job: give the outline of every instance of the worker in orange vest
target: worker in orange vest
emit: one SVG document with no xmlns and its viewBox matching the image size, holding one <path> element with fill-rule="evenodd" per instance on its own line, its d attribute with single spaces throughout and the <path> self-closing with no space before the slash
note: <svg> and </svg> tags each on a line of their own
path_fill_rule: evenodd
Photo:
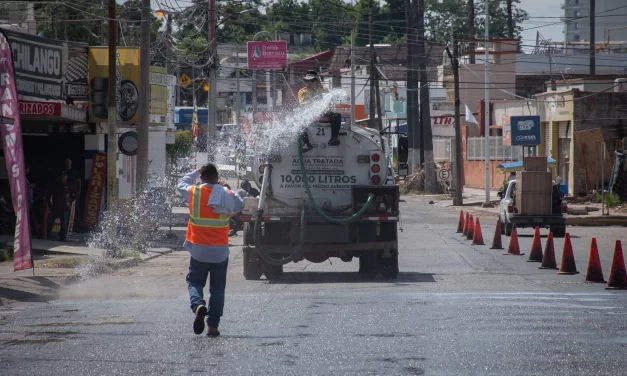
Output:
<svg viewBox="0 0 627 376">
<path fill-rule="evenodd" d="M 193 327 L 195 334 L 201 334 L 205 327 L 205 317 L 208 326 L 207 335 L 213 337 L 221 335 L 218 329 L 220 319 L 223 314 L 229 251 L 229 224 L 230 216 L 243 210 L 244 203 L 241 197 L 231 191 L 227 184 L 219 180 L 219 176 L 216 166 L 212 164 L 206 164 L 199 169 L 184 176 L 177 185 L 179 191 L 189 204 L 189 215 L 188 226 L 184 246 L 190 254 L 190 260 L 189 271 L 186 278 L 190 297 L 191 309 L 195 316 Z M 208 307 L 203 296 L 203 291 L 209 276 L 209 299 Z M 195 184 L 199 177 L 202 184 Z"/>
</svg>

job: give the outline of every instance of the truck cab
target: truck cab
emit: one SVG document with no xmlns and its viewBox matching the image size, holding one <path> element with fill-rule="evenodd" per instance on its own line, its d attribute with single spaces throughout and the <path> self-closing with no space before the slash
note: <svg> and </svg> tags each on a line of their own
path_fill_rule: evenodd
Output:
<svg viewBox="0 0 627 376">
<path fill-rule="evenodd" d="M 558 185 L 552 184 L 551 214 L 520 214 L 516 205 L 516 180 L 511 180 L 505 189 L 497 194 L 501 199 L 499 207 L 499 220 L 501 223 L 501 230 L 503 234 L 510 236 L 514 225 L 518 228 L 534 228 L 537 226 L 543 228 L 549 228 L 555 237 L 564 237 L 566 232 L 566 222 L 567 204 L 563 197 Z"/>
</svg>

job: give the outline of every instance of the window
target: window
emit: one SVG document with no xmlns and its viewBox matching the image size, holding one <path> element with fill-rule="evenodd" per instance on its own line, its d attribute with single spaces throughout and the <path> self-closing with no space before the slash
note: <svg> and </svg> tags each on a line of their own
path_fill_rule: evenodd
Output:
<svg viewBox="0 0 627 376">
<path fill-rule="evenodd" d="M 581 35 L 578 34 L 574 35 L 574 41 L 578 41 L 576 42 L 580 41 L 580 36 Z"/>
<path fill-rule="evenodd" d="M 575 29 L 578 30 L 579 30 L 579 23 L 575 23 L 574 26 Z"/>
<path fill-rule="evenodd" d="M 579 18 L 581 15 L 580 11 L 575 11 L 574 13 L 574 17 Z"/>
</svg>

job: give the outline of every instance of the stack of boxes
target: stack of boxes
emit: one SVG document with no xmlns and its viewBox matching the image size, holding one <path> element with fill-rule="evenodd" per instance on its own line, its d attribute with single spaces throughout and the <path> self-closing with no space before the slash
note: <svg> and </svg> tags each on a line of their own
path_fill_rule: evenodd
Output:
<svg viewBox="0 0 627 376">
<path fill-rule="evenodd" d="M 524 169 L 516 176 L 516 206 L 519 214 L 528 215 L 532 214 L 537 215 L 550 215 L 552 212 L 552 174 L 548 170 L 547 157 L 524 157 Z"/>
</svg>

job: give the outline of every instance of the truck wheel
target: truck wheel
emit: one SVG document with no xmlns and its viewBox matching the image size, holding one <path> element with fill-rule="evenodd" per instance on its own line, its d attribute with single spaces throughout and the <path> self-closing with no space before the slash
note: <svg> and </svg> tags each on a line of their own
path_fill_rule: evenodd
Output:
<svg viewBox="0 0 627 376">
<path fill-rule="evenodd" d="M 379 272 L 378 265 L 378 258 L 379 260 L 378 252 L 374 252 L 362 252 L 359 258 L 359 273 L 363 278 L 372 279 L 376 277 Z"/>
<path fill-rule="evenodd" d="M 398 264 L 398 250 L 391 250 L 391 258 L 382 258 L 380 261 L 379 270 L 383 278 L 392 279 L 397 279 L 399 271 Z"/>
<path fill-rule="evenodd" d="M 565 237 L 566 231 L 566 227 L 564 226 L 553 226 L 555 227 L 550 227 L 550 230 L 555 238 L 561 238 Z"/>
<path fill-rule="evenodd" d="M 264 270 L 263 274 L 265 275 L 268 280 L 274 280 L 278 279 L 283 276 L 283 266 L 281 265 L 272 265 L 265 263 L 264 264 Z"/>
<path fill-rule="evenodd" d="M 253 223 L 251 222 L 245 222 L 243 226 L 243 245 L 246 246 L 254 246 L 253 229 Z"/>
<path fill-rule="evenodd" d="M 505 235 L 510 237 L 513 229 L 513 224 L 509 223 L 506 223 L 505 226 Z"/>
<path fill-rule="evenodd" d="M 243 251 L 243 273 L 246 280 L 259 280 L 262 274 L 259 263 L 257 261 L 257 256 L 255 252 L 254 248 L 244 246 Z"/>
</svg>

